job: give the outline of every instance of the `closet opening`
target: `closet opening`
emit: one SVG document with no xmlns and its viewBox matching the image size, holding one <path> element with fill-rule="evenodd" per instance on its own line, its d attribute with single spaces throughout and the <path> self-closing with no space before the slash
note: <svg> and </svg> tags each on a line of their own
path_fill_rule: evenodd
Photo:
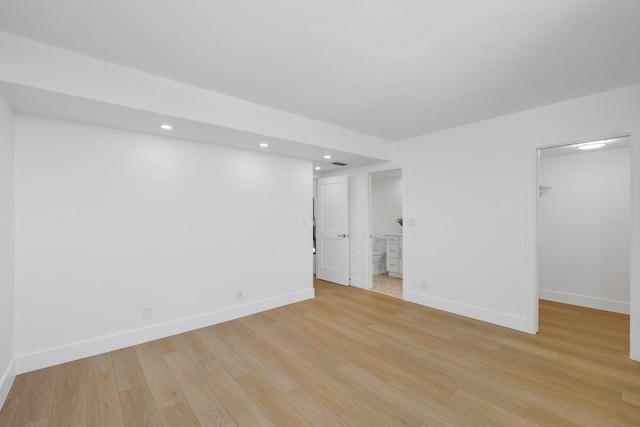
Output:
<svg viewBox="0 0 640 427">
<path fill-rule="evenodd" d="M 631 137 L 624 136 L 538 149 L 538 188 L 537 209 L 539 330 L 553 329 L 554 318 L 568 316 L 570 306 L 585 307 L 574 323 L 587 322 L 628 322 L 630 312 L 631 226 Z M 609 342 L 616 337 L 607 337 L 609 345 L 627 345 L 629 333 L 619 335 L 619 342 Z M 581 333 L 585 325 L 579 325 L 574 333 Z"/>
</svg>

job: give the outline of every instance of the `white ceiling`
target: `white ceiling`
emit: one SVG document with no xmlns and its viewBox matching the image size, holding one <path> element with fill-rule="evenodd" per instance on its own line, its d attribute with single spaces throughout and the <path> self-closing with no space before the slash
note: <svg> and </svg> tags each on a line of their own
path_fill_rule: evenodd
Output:
<svg viewBox="0 0 640 427">
<path fill-rule="evenodd" d="M 298 1 L 142 0 L 114 1 L 93 0 L 0 0 L 0 30 L 86 55 L 389 140 L 405 138 L 640 82 L 640 0 L 349 0 Z"/>
<path fill-rule="evenodd" d="M 598 142 L 596 141 L 581 141 L 577 143 L 565 145 L 546 148 L 540 150 L 540 158 L 546 158 L 570 155 L 575 155 L 592 153 L 601 151 L 625 148 L 629 148 L 631 143 L 631 138 L 628 136 L 622 136 L 620 137 L 603 139 L 597 141 L 604 141 L 605 143 L 604 147 L 588 150 L 582 150 L 577 147 L 582 144 L 592 142 Z"/>
<path fill-rule="evenodd" d="M 186 140 L 208 143 L 242 149 L 309 160 L 319 172 L 323 172 L 343 168 L 332 164 L 336 161 L 346 164 L 350 167 L 359 167 L 383 162 L 384 160 L 337 150 L 257 134 L 213 125 L 201 122 L 179 118 L 97 101 L 0 81 L 0 91 L 16 112 L 116 128 Z M 174 127 L 171 131 L 165 131 L 160 128 L 161 123 L 170 124 Z M 268 143 L 268 148 L 261 148 L 259 143 Z M 325 159 L 324 155 L 330 155 L 332 159 Z"/>
</svg>

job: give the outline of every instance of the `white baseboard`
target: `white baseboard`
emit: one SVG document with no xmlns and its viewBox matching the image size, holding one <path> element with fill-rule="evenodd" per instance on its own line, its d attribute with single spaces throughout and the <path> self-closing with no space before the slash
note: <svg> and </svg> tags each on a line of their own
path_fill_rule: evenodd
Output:
<svg viewBox="0 0 640 427">
<path fill-rule="evenodd" d="M 625 314 L 630 314 L 630 303 L 626 302 L 595 297 L 561 292 L 544 289 L 539 289 L 538 294 L 540 299 L 580 306 L 602 310 L 615 312 Z"/>
<path fill-rule="evenodd" d="M 0 408 L 2 408 L 10 390 L 16 375 L 15 370 L 15 358 L 7 368 L 0 378 Z"/>
<path fill-rule="evenodd" d="M 314 298 L 315 290 L 311 288 L 300 291 L 229 308 L 152 326 L 75 343 L 28 354 L 16 355 L 15 360 L 15 372 L 19 374 L 119 349 L 162 338 L 246 316 L 290 304 Z"/>
<path fill-rule="evenodd" d="M 489 310 L 479 307 L 440 298 L 405 290 L 403 296 L 405 300 L 433 308 L 493 324 L 528 333 L 536 333 L 530 330 L 530 322 L 526 318 L 505 313 Z"/>
</svg>

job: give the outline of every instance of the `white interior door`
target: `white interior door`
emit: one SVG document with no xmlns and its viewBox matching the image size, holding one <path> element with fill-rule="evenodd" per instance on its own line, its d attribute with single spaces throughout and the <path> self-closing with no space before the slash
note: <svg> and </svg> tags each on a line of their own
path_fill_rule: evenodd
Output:
<svg viewBox="0 0 640 427">
<path fill-rule="evenodd" d="M 320 279 L 347 286 L 349 285 L 349 215 L 348 176 L 337 176 L 335 177 L 321 178 L 317 180 L 317 191 L 318 203 L 316 216 L 317 222 L 316 242 L 317 246 L 316 251 L 317 264 L 316 269 L 316 275 Z"/>
</svg>

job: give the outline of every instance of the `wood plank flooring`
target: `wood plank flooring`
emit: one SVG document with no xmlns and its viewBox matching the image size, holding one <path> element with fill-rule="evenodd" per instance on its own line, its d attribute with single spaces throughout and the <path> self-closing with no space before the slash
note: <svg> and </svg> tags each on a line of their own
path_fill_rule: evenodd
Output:
<svg viewBox="0 0 640 427">
<path fill-rule="evenodd" d="M 544 301 L 540 301 L 540 334 L 530 335 L 416 305 L 380 294 L 316 281 L 316 298 L 214 326 L 18 376 L 0 413 L 0 426 L 290 426 L 475 425 L 640 426 L 640 364 L 629 360 L 629 316 Z"/>
</svg>

